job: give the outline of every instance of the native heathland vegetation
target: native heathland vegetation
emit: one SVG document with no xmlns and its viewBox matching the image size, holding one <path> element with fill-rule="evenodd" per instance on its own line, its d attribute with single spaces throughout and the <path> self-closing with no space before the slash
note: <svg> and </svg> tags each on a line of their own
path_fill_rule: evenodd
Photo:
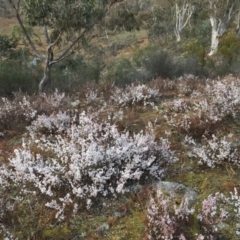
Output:
<svg viewBox="0 0 240 240">
<path fill-rule="evenodd" d="M 239 239 L 240 233 L 240 80 L 239 76 L 240 66 L 240 2 L 233 0 L 134 0 L 130 1 L 118 0 L 42 0 L 0 0 L 1 19 L 0 24 L 0 233 L 0 239 L 56 240 L 91 239 L 168 240 Z"/>
</svg>

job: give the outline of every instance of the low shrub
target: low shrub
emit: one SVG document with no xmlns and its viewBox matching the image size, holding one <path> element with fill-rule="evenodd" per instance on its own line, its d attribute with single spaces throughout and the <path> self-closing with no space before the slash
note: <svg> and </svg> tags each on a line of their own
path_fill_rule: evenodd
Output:
<svg viewBox="0 0 240 240">
<path fill-rule="evenodd" d="M 167 174 L 169 165 L 176 160 L 172 151 L 170 150 L 169 143 L 166 139 L 161 139 L 158 144 L 155 140 L 154 130 L 150 124 L 149 128 L 137 134 L 130 135 L 127 131 L 120 133 L 115 126 L 105 121 L 101 121 L 95 114 L 87 114 L 83 111 L 78 118 L 77 123 L 68 124 L 69 120 L 68 116 L 63 113 L 55 115 L 58 120 L 53 122 L 51 117 L 45 116 L 39 116 L 29 129 L 32 138 L 23 142 L 22 147 L 15 150 L 7 165 L 2 165 L 0 169 L 1 175 L 1 196 L 5 196 L 0 201 L 1 205 L 5 207 L 0 217 L 4 219 L 7 217 L 12 220 L 10 225 L 6 220 L 4 227 L 10 231 L 13 225 L 19 228 L 23 227 L 14 214 L 17 207 L 28 203 L 30 197 L 38 196 L 39 200 L 38 202 L 42 207 L 41 211 L 46 208 L 51 211 L 53 217 L 52 221 L 57 222 L 71 218 L 76 215 L 83 206 L 89 207 L 103 196 L 117 196 L 127 191 L 129 186 L 134 183 L 144 183 L 154 179 L 160 179 Z M 41 126 L 48 130 L 46 135 L 41 133 L 43 129 Z M 64 125 L 65 127 L 64 131 L 55 131 L 59 126 L 59 130 Z M 37 206 L 30 205 L 36 210 Z M 31 214 L 27 210 L 24 214 Z M 55 134 L 48 134 L 53 132 L 52 128 Z M 25 217 L 21 214 L 21 219 Z"/>
<path fill-rule="evenodd" d="M 142 64 L 151 74 L 154 79 L 158 77 L 167 78 L 173 78 L 179 76 L 183 74 L 180 64 L 171 56 L 167 50 L 159 50 L 159 51 L 152 53 L 143 60 Z"/>
<path fill-rule="evenodd" d="M 177 239 L 186 240 L 184 229 L 186 232 L 186 226 L 190 224 L 189 218 L 194 212 L 193 208 L 189 209 L 189 199 L 186 197 L 183 198 L 179 206 L 175 205 L 174 195 L 169 195 L 165 194 L 159 185 L 156 190 L 156 192 L 151 196 L 147 208 L 147 240 L 158 240 L 162 239 L 166 240 Z"/>
<path fill-rule="evenodd" d="M 7 56 L 12 50 L 16 48 L 18 41 L 17 39 L 8 37 L 9 36 L 3 35 L 0 34 L 0 56 Z"/>
<path fill-rule="evenodd" d="M 37 71 L 32 71 L 25 66 L 22 65 L 20 61 L 10 60 L 0 61 L 0 96 L 12 96 L 13 92 L 17 92 L 20 91 L 24 93 L 31 94 L 35 93 L 38 89 L 38 83 L 41 77 L 41 73 Z"/>
<path fill-rule="evenodd" d="M 123 87 L 135 81 L 140 81 L 142 80 L 142 76 L 135 68 L 131 62 L 131 61 L 126 58 L 121 58 L 123 59 L 117 59 L 106 66 L 106 73 L 104 76 L 105 79 L 112 82 L 117 86 L 119 86 Z"/>
</svg>

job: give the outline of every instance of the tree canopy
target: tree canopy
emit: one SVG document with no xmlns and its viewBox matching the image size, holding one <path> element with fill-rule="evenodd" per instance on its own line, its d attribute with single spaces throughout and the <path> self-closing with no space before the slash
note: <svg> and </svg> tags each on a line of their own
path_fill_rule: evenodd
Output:
<svg viewBox="0 0 240 240">
<path fill-rule="evenodd" d="M 125 1 L 123 0 L 40 0 L 17 0 L 19 1 L 7 0 L 15 11 L 16 17 L 27 40 L 28 45 L 34 54 L 35 55 L 45 62 L 44 76 L 41 81 L 38 90 L 43 91 L 46 86 L 50 81 L 50 70 L 51 66 L 61 61 L 67 57 L 73 54 L 75 50 L 80 48 L 96 36 L 97 31 L 96 30 L 110 8 L 117 3 Z M 25 24 L 33 26 L 43 27 L 46 41 L 46 55 L 39 51 L 26 30 Z M 54 48 L 58 47 L 58 53 L 56 56 Z"/>
</svg>

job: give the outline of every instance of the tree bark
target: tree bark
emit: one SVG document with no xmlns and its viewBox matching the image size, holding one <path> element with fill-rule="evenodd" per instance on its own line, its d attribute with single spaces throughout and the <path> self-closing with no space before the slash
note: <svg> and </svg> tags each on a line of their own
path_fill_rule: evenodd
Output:
<svg viewBox="0 0 240 240">
<path fill-rule="evenodd" d="M 213 17 L 210 17 L 211 29 L 211 49 L 208 55 L 211 56 L 215 54 L 216 52 L 217 54 L 219 42 L 219 37 L 220 35 L 217 22 L 217 19 Z"/>
<path fill-rule="evenodd" d="M 221 38 L 226 31 L 229 24 L 232 20 L 234 16 L 237 12 L 236 8 L 239 6 L 236 2 L 237 1 L 224 1 L 220 2 L 212 0 L 208 0 L 209 4 L 209 8 L 211 11 L 209 18 L 211 26 L 211 48 L 209 54 L 208 52 L 208 56 L 211 56 L 217 53 L 218 49 L 219 42 L 219 38 Z M 218 6 L 217 2 L 218 3 L 220 4 Z"/>
<path fill-rule="evenodd" d="M 51 85 L 51 65 L 46 62 L 46 65 L 45 65 L 43 78 L 41 80 L 39 84 L 39 92 L 41 93 L 45 91 L 47 90 L 45 89 L 49 89 Z"/>
<path fill-rule="evenodd" d="M 44 73 L 43 77 L 40 82 L 39 85 L 39 92 L 43 92 L 48 88 L 50 88 L 51 84 L 51 68 L 53 64 L 52 63 L 54 59 L 54 57 L 52 45 L 51 44 L 48 48 L 47 55 L 47 59 L 45 63 Z"/>
</svg>

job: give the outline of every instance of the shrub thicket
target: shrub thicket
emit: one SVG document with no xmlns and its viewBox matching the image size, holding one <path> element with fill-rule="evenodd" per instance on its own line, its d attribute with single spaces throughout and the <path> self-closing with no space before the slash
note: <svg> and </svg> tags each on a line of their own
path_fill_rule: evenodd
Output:
<svg viewBox="0 0 240 240">
<path fill-rule="evenodd" d="M 33 71 L 25 66 L 22 65 L 20 61 L 10 60 L 6 60 L 8 61 L 1 61 L 0 64 L 0 96 L 12 96 L 13 92 L 21 91 L 25 93 L 32 94 L 37 91 L 38 87 L 38 82 L 41 76 L 37 69 Z"/>
<path fill-rule="evenodd" d="M 9 37 L 5 35 L 1 35 L 0 33 L 0 56 L 4 56 L 8 54 L 12 49 L 16 48 L 18 41 L 17 39 Z"/>
</svg>

